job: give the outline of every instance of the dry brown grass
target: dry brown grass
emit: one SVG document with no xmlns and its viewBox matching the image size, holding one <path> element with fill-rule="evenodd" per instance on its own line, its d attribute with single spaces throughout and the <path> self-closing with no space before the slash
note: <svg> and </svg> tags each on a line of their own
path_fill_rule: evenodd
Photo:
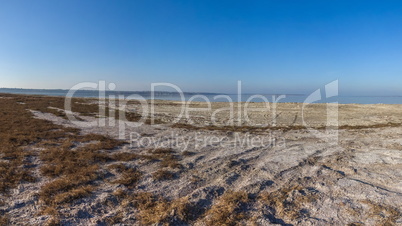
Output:
<svg viewBox="0 0 402 226">
<path fill-rule="evenodd" d="M 47 121 L 33 118 L 33 114 L 28 110 L 35 110 L 54 114 L 60 117 L 66 118 L 65 112 L 58 110 L 64 108 L 64 99 L 60 97 L 46 97 L 0 94 L 9 98 L 0 99 L 1 108 L 0 113 L 0 144 L 0 159 L 0 191 L 2 195 L 19 184 L 27 182 L 34 182 L 35 178 L 30 173 L 31 169 L 23 166 L 31 164 L 26 159 L 31 156 L 40 159 L 43 163 L 40 167 L 41 174 L 50 178 L 50 182 L 43 185 L 39 192 L 39 200 L 49 208 L 39 211 L 39 214 L 54 216 L 46 223 L 50 225 L 58 225 L 62 217 L 58 211 L 62 205 L 69 205 L 75 200 L 83 198 L 89 195 L 97 188 L 96 181 L 104 180 L 104 169 L 100 170 L 104 163 L 133 161 L 138 159 L 157 160 L 167 167 L 179 167 L 178 161 L 172 150 L 157 150 L 150 155 L 142 155 L 131 153 L 113 153 L 109 151 L 125 143 L 98 134 L 81 135 L 79 130 L 55 125 Z M 117 179 L 111 182 L 134 188 L 141 177 L 141 173 L 135 168 L 128 167 L 122 164 L 113 164 L 109 170 L 116 171 L 119 175 Z M 97 116 L 99 109 L 98 105 L 93 105 L 82 99 L 73 99 L 73 111 L 84 115 Z M 138 120 L 138 115 L 128 114 L 128 120 Z M 176 208 L 176 202 L 166 202 L 169 208 Z M 165 173 L 160 174 L 161 178 L 170 178 L 173 174 Z M 124 192 L 116 193 L 122 200 L 128 195 Z M 159 208 L 162 204 L 155 203 L 155 210 Z M 1 223 L 6 222 L 4 215 L 1 219 Z M 35 151 L 29 151 L 30 147 L 36 147 Z M 164 221 L 165 217 L 161 217 L 158 221 Z M 116 215 L 114 222 L 120 217 Z M 107 115 L 109 109 L 105 109 Z M 142 218 L 146 219 L 146 213 Z"/>
<path fill-rule="evenodd" d="M 217 126 L 213 125 L 207 126 L 200 126 L 188 124 L 178 123 L 173 125 L 172 124 L 172 128 L 179 128 L 191 130 L 196 130 L 194 131 L 200 130 L 223 131 L 238 132 L 247 133 L 245 132 L 253 133 L 257 133 L 269 131 L 284 131 L 284 132 L 292 130 L 302 130 L 307 128 L 301 125 L 277 126 L 268 126 L 264 127 L 252 126 Z M 332 127 L 333 129 L 343 129 L 347 130 L 360 129 L 370 129 L 381 128 L 398 127 L 402 127 L 402 123 L 394 123 L 391 122 L 387 123 L 380 124 L 364 125 L 342 125 L 338 127 Z M 315 126 L 314 129 L 319 130 L 323 130 L 331 128 L 331 127 L 321 126 Z"/>
<path fill-rule="evenodd" d="M 61 222 L 60 218 L 58 216 L 54 216 L 52 217 L 47 221 L 45 225 L 48 226 L 58 226 L 62 225 Z"/>
<path fill-rule="evenodd" d="M 106 218 L 106 220 L 105 220 L 108 225 L 114 225 L 119 223 L 123 223 L 122 222 L 124 215 L 125 214 L 121 211 L 118 211 L 117 213 L 112 216 Z"/>
<path fill-rule="evenodd" d="M 0 216 L 0 225 L 9 225 L 9 218 L 6 216 Z"/>
<path fill-rule="evenodd" d="M 64 110 L 64 97 L 53 97 L 14 95 L 9 95 L 13 97 L 17 97 L 20 102 L 33 104 L 31 109 L 43 112 L 51 113 L 68 120 L 68 118 Z M 95 103 L 98 99 L 82 98 L 72 98 L 71 103 L 71 111 L 79 114 L 83 116 L 102 117 L 113 117 L 119 119 L 121 112 L 118 110 L 113 110 L 108 107 L 101 106 Z M 123 120 L 137 122 L 141 120 L 142 117 L 143 116 L 135 112 L 125 111 Z M 154 119 L 154 124 L 163 124 L 164 122 L 159 119 Z M 147 124 L 153 123 L 148 115 L 144 123 Z M 135 104 L 140 104 L 130 100 L 127 104 L 127 106 Z M 105 101 L 106 106 L 109 104 L 108 100 Z M 83 120 L 79 117 L 75 117 L 79 120 Z"/>
<path fill-rule="evenodd" d="M 60 117 L 66 118 L 64 112 L 54 108 L 64 108 L 64 99 L 60 97 L 46 97 L 0 94 L 0 96 L 10 97 L 0 99 L 1 106 L 0 111 L 0 144 L 0 159 L 0 192 L 3 196 L 7 191 L 21 183 L 37 181 L 31 174 L 32 169 L 28 167 L 31 163 L 27 161 L 28 157 L 39 158 L 43 163 L 40 169 L 41 175 L 51 177 L 51 181 L 43 185 L 39 193 L 39 199 L 54 211 L 42 211 L 41 214 L 50 214 L 54 216 L 48 223 L 55 224 L 59 223 L 58 210 L 61 204 L 67 204 L 90 195 L 96 188 L 95 181 L 102 180 L 104 175 L 100 170 L 102 163 L 117 161 L 131 161 L 138 157 L 132 154 L 111 154 L 107 152 L 125 143 L 98 134 L 81 135 L 78 129 L 61 127 L 45 120 L 35 119 L 29 109 L 55 114 Z M 96 115 L 99 109 L 97 105 L 86 104 L 86 100 L 73 100 L 73 111 L 86 115 Z M 135 184 L 138 179 L 139 172 L 128 168 L 117 181 L 122 184 L 129 185 Z M 32 147 L 39 148 L 32 151 Z"/>
<path fill-rule="evenodd" d="M 296 125 L 290 126 L 268 126 L 264 127 L 252 126 L 217 126 L 213 125 L 205 126 L 199 126 L 195 125 L 178 123 L 173 125 L 172 124 L 172 128 L 179 128 L 191 130 L 201 130 L 222 131 L 239 132 L 244 133 L 248 132 L 251 133 L 257 133 L 269 131 L 283 131 L 296 130 L 305 129 L 305 127 Z M 325 129 L 325 127 L 319 128 L 315 128 L 318 129 Z"/>
<path fill-rule="evenodd" d="M 154 180 L 159 180 L 157 181 L 166 180 L 170 180 L 174 178 L 174 173 L 173 173 L 170 171 L 162 169 L 159 169 L 159 170 L 153 173 L 152 176 Z"/>
<path fill-rule="evenodd" d="M 68 203 L 74 200 L 88 196 L 94 190 L 95 190 L 94 186 L 89 185 L 85 185 L 78 188 L 74 188 L 70 190 L 67 192 L 62 193 L 55 196 L 54 197 L 54 202 L 58 204 L 64 203 Z"/>
<path fill-rule="evenodd" d="M 172 154 L 174 153 L 173 149 L 169 148 L 159 148 L 152 150 L 152 149 L 147 151 L 149 152 L 147 153 L 150 153 L 156 155 L 160 155 L 162 156 Z"/>
<path fill-rule="evenodd" d="M 352 222 L 354 223 L 350 223 L 346 226 L 364 226 L 364 224 L 362 223 L 356 222 Z"/>
<path fill-rule="evenodd" d="M 285 187 L 271 193 L 267 192 L 260 195 L 260 199 L 263 203 L 267 204 L 273 208 L 274 208 L 277 215 L 283 218 L 287 218 L 293 220 L 302 217 L 301 211 L 303 207 L 307 204 L 315 202 L 318 198 L 316 194 L 308 192 L 306 189 L 299 185 L 291 185 L 286 187 Z"/>
<path fill-rule="evenodd" d="M 53 207 L 46 207 L 38 213 L 40 214 L 38 215 L 47 215 L 54 216 L 58 215 L 58 211 Z"/>
<path fill-rule="evenodd" d="M 192 209 L 187 197 L 183 197 L 178 199 L 173 200 L 169 200 L 159 195 L 155 195 L 151 193 L 147 192 L 139 192 L 131 194 L 128 194 L 128 191 L 118 190 L 115 195 L 121 199 L 122 201 L 120 206 L 124 208 L 122 210 L 131 212 L 134 208 L 137 213 L 138 224 L 143 225 L 186 225 L 191 222 L 190 218 L 191 212 Z"/>
<path fill-rule="evenodd" d="M 48 205 L 70 202 L 77 198 L 81 198 L 90 193 L 94 188 L 93 186 L 89 186 L 91 182 L 99 178 L 99 173 L 95 171 L 89 171 L 84 174 L 83 172 L 76 176 L 71 175 L 58 178 L 44 185 L 41 189 L 39 193 L 40 199 Z"/>
<path fill-rule="evenodd" d="M 180 169 L 184 167 L 179 163 L 179 161 L 180 159 L 178 155 L 175 155 L 173 149 L 167 148 L 159 148 L 157 149 L 148 151 L 151 155 L 149 159 L 154 160 L 152 161 L 159 160 L 160 162 L 160 166 L 163 167 L 169 167 L 173 169 Z"/>
<path fill-rule="evenodd" d="M 139 209 L 139 217 L 141 224 L 145 225 L 158 224 L 165 224 L 172 225 L 173 220 L 185 222 L 188 221 L 188 217 L 189 205 L 188 198 L 184 197 L 179 199 L 170 201 L 163 198 L 159 196 L 155 196 L 149 193 L 144 192 L 134 195 L 133 199 L 133 203 L 135 207 Z"/>
<path fill-rule="evenodd" d="M 55 147 L 44 150 L 40 153 L 40 157 L 45 164 L 40 168 L 43 175 L 51 177 L 59 177 L 59 178 L 45 185 L 40 194 L 40 199 L 49 204 L 56 204 L 70 202 L 76 199 L 82 198 L 90 194 L 96 188 L 89 185 L 94 181 L 104 178 L 102 174 L 98 172 L 100 163 L 108 162 L 115 160 L 112 155 L 102 151 L 112 149 L 122 144 L 122 142 L 106 137 L 94 134 L 90 134 L 83 136 L 76 135 L 73 137 L 71 136 L 62 142 L 59 147 Z M 77 148 L 72 149 L 72 142 L 89 142 L 93 142 Z"/>
<path fill-rule="evenodd" d="M 112 194 L 117 197 L 121 199 L 126 197 L 127 196 L 127 192 L 120 188 L 116 190 L 112 193 Z"/>
<path fill-rule="evenodd" d="M 192 156 L 196 153 L 188 151 L 187 151 L 185 151 L 181 153 L 183 157 L 184 156 L 187 157 Z"/>
<path fill-rule="evenodd" d="M 169 167 L 173 169 L 179 168 L 178 169 L 184 168 L 183 167 L 179 162 L 178 157 L 173 155 L 168 155 L 170 156 L 165 156 L 160 163 L 161 167 Z"/>
<path fill-rule="evenodd" d="M 96 153 L 84 151 L 61 150 L 57 149 L 49 149 L 41 152 L 40 157 L 46 164 L 41 167 L 41 173 L 46 176 L 54 177 L 64 175 L 73 175 L 81 172 L 84 174 L 92 173 L 99 169 L 98 168 L 96 159 L 97 159 Z"/>
<path fill-rule="evenodd" d="M 141 179 L 142 173 L 137 170 L 138 169 L 128 167 L 123 164 L 116 164 L 109 166 L 109 169 L 112 169 L 116 171 L 121 174 L 119 178 L 113 181 L 112 183 L 124 185 L 128 187 L 132 187 L 136 185 L 139 180 Z"/>
<path fill-rule="evenodd" d="M 0 162 L 0 193 L 4 193 L 10 188 L 14 188 L 17 184 L 25 182 L 29 182 L 31 183 L 36 181 L 37 179 L 30 174 L 27 170 L 22 167 L 23 163 L 21 159 L 14 159 L 14 161 L 6 162 Z"/>
<path fill-rule="evenodd" d="M 369 217 L 377 220 L 377 224 L 387 226 L 396 225 L 396 222 L 401 216 L 402 215 L 397 208 L 382 204 L 376 203 L 370 200 L 362 200 L 361 202 L 369 206 L 370 210 L 369 211 Z"/>
<path fill-rule="evenodd" d="M 11 188 L 15 187 L 17 184 L 25 182 L 34 182 L 35 180 L 28 169 L 29 168 L 23 166 L 30 163 L 25 160 L 30 156 L 36 156 L 35 152 L 29 151 L 29 146 L 37 144 L 44 140 L 56 140 L 61 137 L 64 136 L 65 132 L 62 128 L 46 121 L 34 119 L 31 113 L 27 110 L 35 105 L 27 101 L 20 101 L 21 97 L 16 97 L 12 95 L 1 95 L 11 97 L 9 98 L 0 100 L 1 107 L 0 110 L 0 143 L 2 144 L 0 147 L 0 158 L 5 161 L 0 162 L 0 193 L 5 193 Z M 21 105 L 16 102 L 23 102 L 28 104 Z"/>
<path fill-rule="evenodd" d="M 240 223 L 239 221 L 247 219 L 248 217 L 245 212 L 244 209 L 249 200 L 248 195 L 245 191 L 228 191 L 223 194 L 211 208 L 205 214 L 207 221 L 206 220 L 207 225 L 236 225 Z"/>
</svg>

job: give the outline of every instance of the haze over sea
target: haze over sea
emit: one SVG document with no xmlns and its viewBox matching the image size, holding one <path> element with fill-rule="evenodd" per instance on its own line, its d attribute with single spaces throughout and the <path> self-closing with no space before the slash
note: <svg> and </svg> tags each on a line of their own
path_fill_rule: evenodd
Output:
<svg viewBox="0 0 402 226">
<path fill-rule="evenodd" d="M 229 98 L 217 98 L 218 95 L 226 95 L 236 103 L 240 98 L 240 101 L 247 101 L 252 95 L 261 95 L 267 98 L 271 102 L 275 101 L 283 103 L 286 102 L 296 102 L 303 103 L 309 95 L 303 94 L 271 94 L 247 93 L 239 95 L 237 94 L 215 93 L 191 92 L 184 92 L 183 96 L 186 101 L 193 97 L 192 101 L 207 101 L 202 98 L 196 98 L 195 95 L 202 95 L 212 102 L 227 102 Z M 343 96 L 339 96 L 321 100 L 315 103 L 326 103 L 337 102 L 341 104 L 350 104 L 354 103 L 359 104 L 402 104 L 402 96 Z M 69 90 L 59 89 L 20 89 L 0 88 L 0 93 L 6 93 L 21 94 L 34 95 L 57 96 L 66 96 Z M 117 96 L 122 95 L 126 98 L 131 95 L 136 94 L 146 99 L 152 99 L 151 91 L 106 91 L 105 94 L 106 98 L 111 95 Z M 178 92 L 156 91 L 154 93 L 154 99 L 178 101 L 183 100 Z M 76 90 L 73 97 L 82 97 L 86 98 L 97 97 L 99 96 L 99 91 L 95 90 Z M 251 102 L 262 102 L 262 98 L 254 98 Z M 137 98 L 128 98 L 132 100 Z"/>
</svg>

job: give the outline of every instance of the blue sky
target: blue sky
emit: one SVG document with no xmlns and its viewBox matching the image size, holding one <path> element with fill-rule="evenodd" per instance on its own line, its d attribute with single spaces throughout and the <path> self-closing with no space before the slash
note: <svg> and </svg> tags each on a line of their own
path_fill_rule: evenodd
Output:
<svg viewBox="0 0 402 226">
<path fill-rule="evenodd" d="M 346 95 L 402 95 L 402 1 L 325 1 L 269 0 L 263 1 L 205 0 L 193 1 L 189 0 L 109 1 L 97 0 L 23 1 L 19 0 L 7 1 L 0 0 L 0 87 L 41 88 L 62 88 L 67 89 L 80 82 L 104 80 L 116 83 L 118 90 L 149 90 L 151 82 L 171 82 L 186 91 L 235 92 L 237 80 L 242 80 L 244 92 L 265 93 L 309 93 L 334 80 L 339 78 L 340 93 Z"/>
</svg>

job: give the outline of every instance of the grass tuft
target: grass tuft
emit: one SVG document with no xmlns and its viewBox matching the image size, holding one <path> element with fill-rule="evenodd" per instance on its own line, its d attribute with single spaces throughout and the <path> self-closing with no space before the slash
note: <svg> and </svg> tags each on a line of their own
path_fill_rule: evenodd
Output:
<svg viewBox="0 0 402 226">
<path fill-rule="evenodd" d="M 165 180 L 170 180 L 174 178 L 174 173 L 173 173 L 170 171 L 161 169 L 152 174 L 153 179 L 158 181 Z"/>
<path fill-rule="evenodd" d="M 244 210 L 245 206 L 249 200 L 248 195 L 245 191 L 228 191 L 223 194 L 211 208 L 205 214 L 207 218 L 206 225 L 235 225 L 239 223 L 239 221 L 243 220 L 248 218 Z"/>
<path fill-rule="evenodd" d="M 109 169 L 113 169 L 122 175 L 118 179 L 112 182 L 112 183 L 119 184 L 129 187 L 134 187 L 141 178 L 142 174 L 142 173 L 137 170 L 138 169 L 128 167 L 123 164 L 116 164 L 109 166 Z"/>
<path fill-rule="evenodd" d="M 175 218 L 183 222 L 188 221 L 189 205 L 188 198 L 186 197 L 175 200 L 169 201 L 160 197 L 156 197 L 149 193 L 143 192 L 135 195 L 134 198 L 134 203 L 135 207 L 139 209 L 139 218 L 141 223 L 145 225 L 156 224 L 167 224 L 171 223 Z"/>
<path fill-rule="evenodd" d="M 306 189 L 299 185 L 292 185 L 294 186 L 285 187 L 271 193 L 266 192 L 260 195 L 260 199 L 263 203 L 267 204 L 275 209 L 277 215 L 283 218 L 287 218 L 291 220 L 297 219 L 303 216 L 301 211 L 305 205 L 315 202 L 319 196 L 315 193 L 311 193 Z"/>
</svg>

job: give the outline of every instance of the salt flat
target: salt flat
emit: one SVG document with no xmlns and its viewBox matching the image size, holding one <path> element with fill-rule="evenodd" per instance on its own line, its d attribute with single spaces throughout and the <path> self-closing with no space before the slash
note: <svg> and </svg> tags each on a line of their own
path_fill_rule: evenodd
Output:
<svg viewBox="0 0 402 226">
<path fill-rule="evenodd" d="M 109 136 L 115 139 L 123 138 L 127 143 L 107 152 L 111 154 L 122 153 L 135 153 L 143 157 L 129 160 L 99 163 L 100 170 L 105 171 L 106 179 L 95 181 L 96 187 L 91 194 L 62 205 L 56 206 L 62 224 L 109 224 L 111 219 L 117 219 L 115 223 L 135 225 L 158 222 L 146 221 L 146 211 L 135 205 L 135 199 L 127 198 L 143 191 L 170 200 L 165 208 L 174 208 L 168 213 L 150 207 L 161 223 L 201 225 L 217 223 L 227 224 L 288 225 L 294 224 L 309 225 L 402 225 L 402 122 L 400 105 L 364 105 L 352 104 L 336 106 L 338 120 L 328 122 L 328 104 L 313 104 L 303 107 L 302 103 L 279 103 L 267 110 L 261 103 L 250 103 L 249 121 L 239 115 L 239 105 L 234 102 L 233 115 L 228 111 L 221 111 L 215 114 L 216 118 L 211 120 L 212 113 L 218 109 L 230 107 L 229 103 L 212 103 L 210 111 L 189 111 L 189 117 L 179 117 L 182 102 L 156 101 L 151 115 L 162 122 L 158 125 L 126 123 L 123 136 L 117 118 L 105 117 L 105 126 L 81 126 L 52 113 L 29 109 L 32 117 L 66 127 L 78 128 L 82 134 L 97 134 Z M 2 197 L 7 202 L 2 208 L 13 223 L 42 224 L 50 218 L 45 214 L 37 215 L 42 204 L 35 194 L 52 179 L 43 176 L 37 171 L 38 182 L 21 184 L 11 190 L 12 195 Z M 120 175 L 118 171 L 109 171 L 111 165 L 120 163 L 137 169 L 143 175 L 133 187 L 110 182 Z M 150 156 L 164 156 L 156 151 L 169 149 L 172 162 L 163 167 L 164 158 L 150 160 Z M 115 105 L 115 109 L 138 112 L 143 108 L 137 103 L 133 103 L 127 107 Z M 186 200 L 185 216 L 179 214 L 181 210 L 172 207 L 175 200 Z M 75 113 L 84 122 L 98 121 L 99 117 L 87 116 Z M 170 176 L 159 180 L 154 174 L 162 169 L 168 171 Z M 206 108 L 208 103 L 192 102 L 187 108 Z M 38 160 L 38 169 L 44 163 Z M 90 103 L 97 104 L 97 100 Z"/>
</svg>

